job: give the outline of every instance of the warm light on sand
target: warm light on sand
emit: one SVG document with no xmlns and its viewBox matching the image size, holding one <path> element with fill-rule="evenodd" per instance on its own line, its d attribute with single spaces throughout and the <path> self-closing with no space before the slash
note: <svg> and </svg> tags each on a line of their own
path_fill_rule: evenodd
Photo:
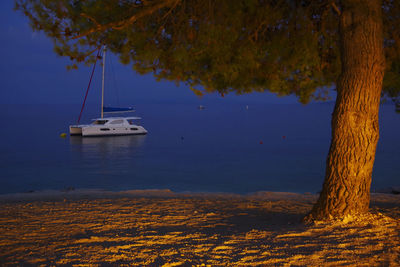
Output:
<svg viewBox="0 0 400 267">
<path fill-rule="evenodd" d="M 393 266 L 400 265 L 400 197 L 395 195 L 373 195 L 373 209 L 376 214 L 356 219 L 350 218 L 346 221 L 330 223 L 318 223 L 312 226 L 305 226 L 300 223 L 301 219 L 311 208 L 316 196 L 307 195 L 263 193 L 249 197 L 229 196 L 183 196 L 161 197 L 138 197 L 103 199 L 79 199 L 62 201 L 46 200 L 4 202 L 0 204 L 0 262 L 12 265 L 32 264 L 36 265 L 113 264 L 129 266 L 136 265 L 172 266 L 189 265 L 228 265 L 232 266 L 279 265 L 336 266 L 341 265 L 374 266 L 378 265 Z"/>
</svg>

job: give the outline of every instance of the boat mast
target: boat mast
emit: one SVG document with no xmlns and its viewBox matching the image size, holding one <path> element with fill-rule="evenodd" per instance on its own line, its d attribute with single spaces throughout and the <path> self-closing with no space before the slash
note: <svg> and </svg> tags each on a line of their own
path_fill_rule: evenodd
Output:
<svg viewBox="0 0 400 267">
<path fill-rule="evenodd" d="M 101 108 L 101 118 L 103 118 L 103 114 L 104 98 L 104 87 L 105 71 L 105 67 L 106 51 L 106 47 L 104 44 L 103 49 L 103 60 L 102 77 L 102 91 Z"/>
</svg>

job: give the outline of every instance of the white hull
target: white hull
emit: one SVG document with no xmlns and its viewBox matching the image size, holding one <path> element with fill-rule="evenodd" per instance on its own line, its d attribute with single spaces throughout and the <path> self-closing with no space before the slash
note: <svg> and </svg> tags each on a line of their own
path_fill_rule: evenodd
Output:
<svg viewBox="0 0 400 267">
<path fill-rule="evenodd" d="M 70 135 L 82 135 L 82 128 L 79 126 L 71 126 L 69 127 L 70 133 Z"/>
<path fill-rule="evenodd" d="M 84 125 L 80 126 L 70 126 L 70 134 L 72 135 L 91 136 L 103 136 L 124 135 L 134 135 L 147 134 L 147 131 L 141 126 L 119 127 L 100 127 L 89 125 Z"/>
<path fill-rule="evenodd" d="M 127 118 L 104 118 L 103 121 L 107 121 L 107 123 L 99 125 L 98 124 L 80 125 L 70 125 L 70 135 L 91 136 L 105 136 L 128 135 L 140 135 L 147 134 L 147 130 L 142 127 L 143 126 L 128 123 Z M 112 122 L 122 122 L 115 124 Z"/>
</svg>

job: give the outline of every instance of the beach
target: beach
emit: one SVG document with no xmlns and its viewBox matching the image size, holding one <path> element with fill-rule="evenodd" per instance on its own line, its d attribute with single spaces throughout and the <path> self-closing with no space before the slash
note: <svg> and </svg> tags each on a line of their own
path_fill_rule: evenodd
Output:
<svg viewBox="0 0 400 267">
<path fill-rule="evenodd" d="M 1 266 L 22 265 L 92 266 L 105 265 L 132 266 L 336 266 L 400 266 L 400 195 L 371 193 L 371 214 L 356 218 L 346 218 L 340 221 L 319 222 L 309 225 L 302 224 L 302 219 L 310 210 L 318 196 L 314 194 L 263 192 L 245 195 L 209 193 L 177 193 L 167 190 L 153 190 L 114 192 L 69 190 L 65 192 L 29 193 L 0 196 L 0 262 Z"/>
</svg>

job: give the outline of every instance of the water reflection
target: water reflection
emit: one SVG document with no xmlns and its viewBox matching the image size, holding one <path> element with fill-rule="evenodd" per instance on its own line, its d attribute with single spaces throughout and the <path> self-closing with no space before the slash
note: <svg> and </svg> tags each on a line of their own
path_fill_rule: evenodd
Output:
<svg viewBox="0 0 400 267">
<path fill-rule="evenodd" d="M 146 136 L 140 135 L 132 135 L 128 136 L 87 137 L 70 136 L 70 165 L 77 176 L 68 178 L 68 182 L 78 184 L 78 187 L 92 187 L 116 190 L 121 190 L 127 188 L 135 187 L 138 175 L 141 169 L 141 160 L 143 157 L 143 153 Z M 77 178 L 80 181 L 72 181 Z"/>
<path fill-rule="evenodd" d="M 70 147 L 73 152 L 80 152 L 83 156 L 96 157 L 100 157 L 102 158 L 110 156 L 110 157 L 119 156 L 126 156 L 137 150 L 144 145 L 146 137 L 145 135 L 130 135 L 126 136 L 118 136 L 96 137 L 92 137 L 70 136 Z"/>
</svg>

